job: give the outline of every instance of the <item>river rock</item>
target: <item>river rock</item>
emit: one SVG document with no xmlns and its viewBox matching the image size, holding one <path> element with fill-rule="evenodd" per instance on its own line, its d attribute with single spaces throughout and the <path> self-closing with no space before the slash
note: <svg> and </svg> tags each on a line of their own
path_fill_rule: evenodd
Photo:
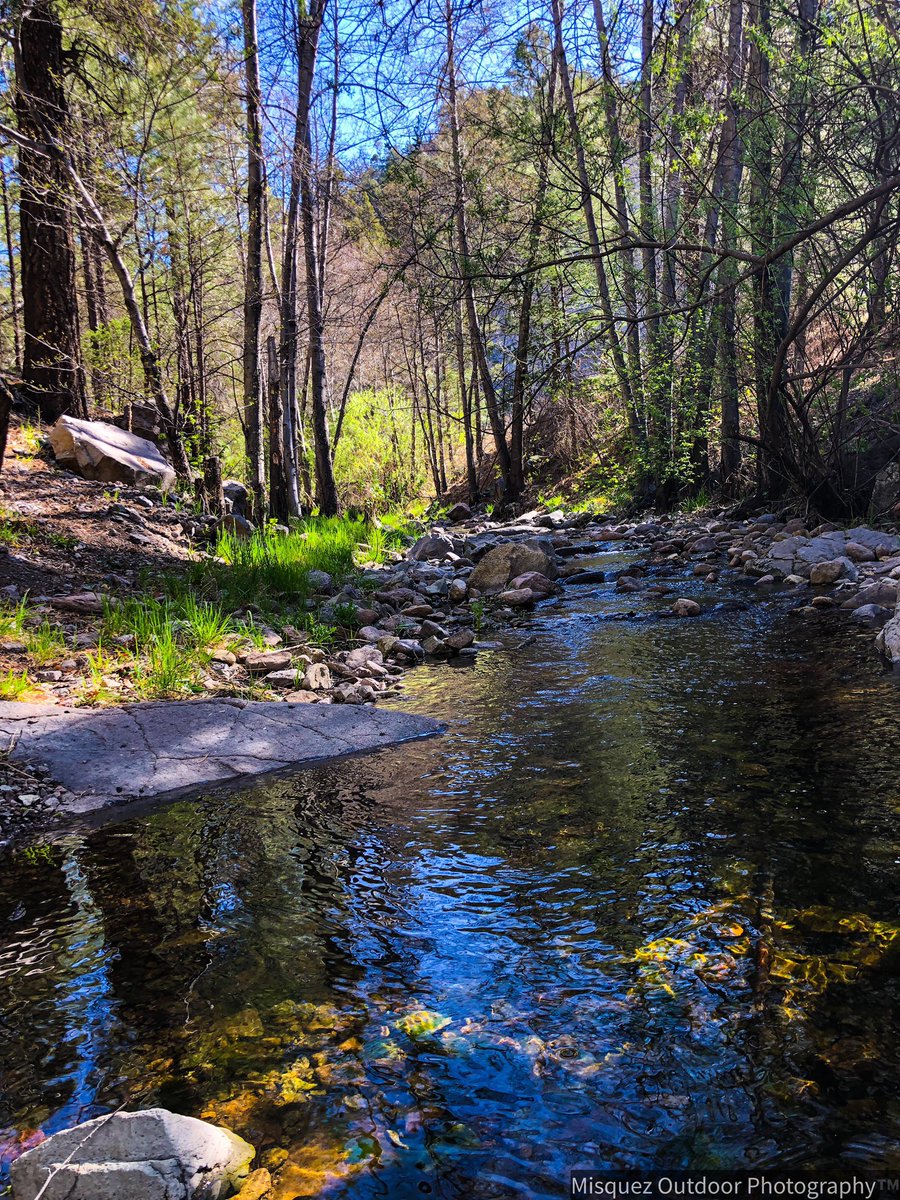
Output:
<svg viewBox="0 0 900 1200">
<path fill-rule="evenodd" d="M 446 644 L 452 652 L 457 653 L 467 648 L 473 644 L 475 640 L 475 635 L 473 630 L 469 628 L 464 628 L 456 631 L 448 637 Z"/>
<path fill-rule="evenodd" d="M 787 575 L 792 573 L 807 575 L 814 564 L 841 558 L 845 558 L 851 569 L 844 572 L 852 579 L 855 568 L 846 554 L 847 544 L 851 542 L 870 549 L 876 554 L 893 553 L 900 548 L 900 540 L 897 536 L 864 527 L 856 527 L 847 531 L 828 529 L 816 532 L 814 536 L 789 536 L 775 540 L 765 552 L 763 563 L 765 570 Z"/>
<path fill-rule="evenodd" d="M 254 651 L 247 652 L 243 660 L 245 666 L 252 674 L 265 674 L 290 668 L 292 661 L 292 656 L 290 650 L 264 651 Z"/>
<path fill-rule="evenodd" d="M 851 540 L 846 543 L 845 550 L 845 555 L 854 563 L 873 562 L 877 557 L 874 549 L 857 542 Z"/>
<path fill-rule="evenodd" d="M 499 593 L 497 598 L 499 602 L 510 607 L 525 607 L 530 605 L 538 598 L 530 588 L 512 588 Z"/>
<path fill-rule="evenodd" d="M 232 478 L 223 482 L 223 494 L 230 511 L 249 520 L 251 514 L 251 499 L 249 491 L 243 483 Z"/>
<path fill-rule="evenodd" d="M 433 620 L 426 619 L 421 622 L 421 636 L 424 638 L 434 637 L 442 641 L 446 639 L 448 635 L 447 630 Z"/>
<path fill-rule="evenodd" d="M 541 598 L 551 595 L 557 591 L 557 585 L 540 572 L 530 571 L 517 576 L 510 581 L 510 589 L 515 590 L 527 588 Z"/>
<path fill-rule="evenodd" d="M 224 532 L 240 539 L 250 539 L 255 531 L 255 527 L 247 518 L 236 512 L 227 512 L 213 526 L 215 533 Z"/>
<path fill-rule="evenodd" d="M 893 609 L 900 597 L 900 579 L 880 579 L 867 584 L 845 600 L 842 604 L 843 608 L 852 610 L 870 604 L 885 606 Z"/>
<path fill-rule="evenodd" d="M 113 1113 L 56 1134 L 15 1160 L 11 1169 L 14 1200 L 120 1200 L 219 1200 L 232 1194 L 248 1175 L 255 1148 L 229 1130 L 158 1108 L 132 1113 Z"/>
<path fill-rule="evenodd" d="M 297 687 L 298 679 L 298 671 L 295 669 L 286 669 L 271 672 L 264 676 L 264 682 L 269 686 L 277 689 L 286 690 L 290 690 Z"/>
<path fill-rule="evenodd" d="M 67 596 L 51 597 L 50 602 L 51 606 L 57 610 L 84 615 L 102 614 L 104 610 L 104 601 L 102 596 L 94 592 L 85 592 Z"/>
<path fill-rule="evenodd" d="M 63 414 L 50 432 L 49 438 L 57 463 L 87 479 L 105 482 L 117 482 L 135 486 L 156 486 L 164 493 L 171 491 L 176 481 L 175 471 L 153 442 L 104 422 L 83 420 Z"/>
<path fill-rule="evenodd" d="M 333 578 L 329 573 L 323 570 L 313 568 L 307 572 L 306 578 L 309 586 L 313 591 L 321 593 L 328 593 L 333 587 Z"/>
<path fill-rule="evenodd" d="M 842 557 L 815 563 L 811 566 L 809 576 L 810 583 L 814 586 L 828 585 L 834 583 L 843 573 L 845 569 L 845 563 Z"/>
<path fill-rule="evenodd" d="M 566 577 L 565 582 L 571 585 L 585 585 L 595 583 L 602 583 L 605 579 L 605 571 L 593 568 L 584 570 L 577 571 Z"/>
<path fill-rule="evenodd" d="M 701 606 L 695 601 L 689 598 L 680 597 L 673 604 L 671 610 L 674 615 L 678 617 L 690 617 L 699 615 L 701 611 Z"/>
<path fill-rule="evenodd" d="M 900 666 L 900 611 L 886 623 L 876 639 L 876 648 L 895 666 Z"/>
<path fill-rule="evenodd" d="M 368 645 L 355 648 L 348 652 L 345 660 L 346 666 L 352 670 L 358 670 L 372 663 L 380 665 L 384 660 L 381 651 L 375 646 Z"/>
<path fill-rule="evenodd" d="M 486 552 L 469 577 L 469 587 L 483 592 L 496 592 L 503 588 L 513 579 L 527 572 L 537 572 L 551 580 L 557 578 L 558 570 L 555 555 L 549 543 L 543 544 L 535 538 L 527 541 L 502 543 Z"/>
<path fill-rule="evenodd" d="M 420 538 L 407 552 L 407 558 L 415 562 L 421 562 L 429 560 L 442 560 L 455 551 L 455 545 L 453 540 L 443 529 L 435 528 L 429 533 Z"/>
<path fill-rule="evenodd" d="M 307 669 L 302 680 L 302 689 L 310 691 L 320 691 L 329 689 L 332 685 L 332 676 L 328 667 L 323 663 L 313 663 Z"/>
<path fill-rule="evenodd" d="M 385 630 L 376 626 L 364 626 L 357 631 L 357 637 L 364 641 L 373 645 L 379 643 L 381 639 L 385 637 Z"/>
<path fill-rule="evenodd" d="M 441 657 L 445 658 L 450 656 L 451 650 L 446 644 L 444 640 L 434 635 L 429 635 L 421 641 L 422 648 L 426 655 L 433 657 Z"/>
<path fill-rule="evenodd" d="M 414 639 L 407 639 L 397 639 L 396 643 L 393 647 L 393 652 L 396 654 L 413 661 L 421 661 L 424 657 L 424 651 L 419 641 Z"/>
<path fill-rule="evenodd" d="M 451 522 L 456 523 L 470 519 L 472 515 L 470 507 L 463 502 L 459 502 L 451 507 L 447 515 L 447 519 Z"/>
<path fill-rule="evenodd" d="M 882 626 L 891 618 L 891 610 L 875 603 L 858 606 L 850 614 L 850 618 L 855 622 L 877 628 Z"/>
<path fill-rule="evenodd" d="M 457 604 L 464 600 L 468 590 L 468 586 L 465 579 L 458 576 L 449 582 L 448 591 L 448 600 L 453 604 Z"/>
</svg>

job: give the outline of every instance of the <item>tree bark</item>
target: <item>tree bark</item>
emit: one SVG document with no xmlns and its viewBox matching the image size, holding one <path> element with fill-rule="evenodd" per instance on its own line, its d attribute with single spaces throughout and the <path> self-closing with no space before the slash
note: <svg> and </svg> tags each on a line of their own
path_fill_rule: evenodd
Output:
<svg viewBox="0 0 900 1200">
<path fill-rule="evenodd" d="M 552 0 L 552 11 L 554 26 L 554 53 L 557 60 L 566 108 L 570 133 L 575 153 L 581 205 L 584 214 L 600 303 L 601 314 L 606 325 L 611 355 L 630 429 L 637 445 L 643 445 L 644 437 L 636 406 L 631 377 L 620 342 L 607 274 L 605 268 L 583 140 L 581 134 L 562 33 L 562 0 Z"/>
<path fill-rule="evenodd" d="M 24 332 L 23 373 L 27 396 L 37 405 L 42 420 L 53 422 L 64 413 L 87 417 L 85 380 L 81 360 L 76 281 L 76 264 L 69 208 L 69 183 L 63 162 L 43 147 L 70 143 L 69 115 L 63 83 L 63 51 L 62 26 L 52 0 L 33 0 L 23 8 L 15 44 L 16 91 L 15 104 L 18 129 L 28 142 L 20 145 L 18 173 L 20 178 L 20 258 Z"/>
<path fill-rule="evenodd" d="M 460 261 L 459 266 L 471 346 L 478 370 L 494 441 L 504 492 L 509 488 L 511 459 L 487 353 L 484 335 L 478 313 L 471 270 L 465 191 L 463 173 L 457 90 L 457 71 L 455 53 L 454 14 L 451 0 L 447 0 L 445 15 L 447 58 L 448 102 L 450 126 L 456 228 Z"/>
<path fill-rule="evenodd" d="M 254 509 L 257 520 L 261 522 L 265 509 L 265 482 L 263 409 L 261 401 L 260 354 L 260 330 L 263 302 L 263 213 L 265 178 L 261 118 L 262 102 L 260 82 L 256 0 L 241 0 L 244 43 L 246 89 L 247 185 L 248 224 L 245 275 L 243 342 L 243 394 L 245 417 L 245 445 L 248 462 L 250 489 L 254 498 Z"/>
<path fill-rule="evenodd" d="M 0 162 L 0 195 L 2 199 L 5 241 L 10 287 L 10 301 L 13 326 L 14 356 L 14 364 L 17 372 L 22 370 L 21 340 L 19 318 L 18 283 L 17 279 L 18 273 L 15 260 L 7 180 L 4 166 Z"/>
</svg>

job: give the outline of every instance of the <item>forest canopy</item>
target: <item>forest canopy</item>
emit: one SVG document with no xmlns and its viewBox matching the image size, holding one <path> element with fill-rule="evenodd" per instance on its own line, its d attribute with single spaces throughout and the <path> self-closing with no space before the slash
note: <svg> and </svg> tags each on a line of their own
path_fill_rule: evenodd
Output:
<svg viewBox="0 0 900 1200">
<path fill-rule="evenodd" d="M 258 519 L 353 507 L 373 514 L 450 493 L 508 503 L 542 488 L 607 497 L 631 494 L 663 506 L 704 495 L 802 498 L 829 516 L 866 506 L 875 472 L 900 451 L 900 404 L 896 360 L 900 176 L 900 21 L 890 0 L 593 0 L 589 3 L 434 0 L 242 0 L 236 2 L 23 0 L 4 11 L 0 350 L 6 412 L 15 397 L 50 423 L 64 413 L 103 418 L 149 402 L 157 412 L 174 467 L 185 481 L 212 459 L 250 485 Z"/>
</svg>

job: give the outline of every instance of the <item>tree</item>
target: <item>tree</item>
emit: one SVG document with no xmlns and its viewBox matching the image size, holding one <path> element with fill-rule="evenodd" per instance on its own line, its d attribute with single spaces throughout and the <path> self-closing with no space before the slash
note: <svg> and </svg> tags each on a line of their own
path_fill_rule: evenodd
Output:
<svg viewBox="0 0 900 1200">
<path fill-rule="evenodd" d="M 262 263 L 265 177 L 262 137 L 262 101 L 260 85 L 256 2 L 252 0 L 242 0 L 241 6 L 243 27 L 246 88 L 247 161 L 247 202 L 248 222 L 245 273 L 243 345 L 243 376 L 245 441 L 251 490 L 254 496 L 255 512 L 259 518 L 265 511 L 265 476 L 260 361 L 260 329 L 263 305 Z"/>
<path fill-rule="evenodd" d="M 23 375 L 27 393 L 45 421 L 52 422 L 65 413 L 87 417 L 85 381 L 80 352 L 80 336 L 76 290 L 76 262 L 71 228 L 69 180 L 63 162 L 48 148 L 69 143 L 72 137 L 63 74 L 63 30 L 53 0 L 31 0 L 23 5 L 15 36 L 15 107 L 18 129 L 24 139 L 19 145 L 20 200 L 19 205 L 21 282 L 24 333 Z"/>
</svg>

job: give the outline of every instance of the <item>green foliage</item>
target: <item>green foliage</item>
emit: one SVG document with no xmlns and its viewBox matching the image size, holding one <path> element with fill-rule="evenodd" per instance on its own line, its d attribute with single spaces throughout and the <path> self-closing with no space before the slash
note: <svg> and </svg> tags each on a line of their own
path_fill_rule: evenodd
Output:
<svg viewBox="0 0 900 1200">
<path fill-rule="evenodd" d="M 23 422 L 19 427 L 19 434 L 25 446 L 28 455 L 34 457 L 39 453 L 43 445 L 43 436 L 39 427 L 29 422 Z"/>
<path fill-rule="evenodd" d="M 371 516 L 384 510 L 406 506 L 419 496 L 425 485 L 424 469 L 413 461 L 411 422 L 398 419 L 399 395 L 387 389 L 379 391 L 369 390 L 350 394 L 334 465 L 336 481 L 347 507 L 358 509 Z"/>
<path fill-rule="evenodd" d="M 13 605 L 6 603 L 0 607 L 0 638 L 18 638 L 22 635 L 28 611 L 27 598 L 23 598 Z"/>
<path fill-rule="evenodd" d="M 33 628 L 25 628 L 23 634 L 26 647 L 30 658 L 38 666 L 44 666 L 57 661 L 64 656 L 67 648 L 64 635 L 60 627 L 44 619 L 39 625 Z"/>
<path fill-rule="evenodd" d="M 160 598 L 146 595 L 128 598 L 117 604 L 105 603 L 102 628 L 104 640 L 93 655 L 88 656 L 94 691 L 104 688 L 103 676 L 116 666 L 116 661 L 105 647 L 115 638 L 123 644 L 118 656 L 130 666 L 137 694 L 144 699 L 180 696 L 201 690 L 203 673 L 215 648 L 240 631 L 234 621 L 219 605 L 198 598 L 185 589 L 175 589 L 176 594 Z"/>
<path fill-rule="evenodd" d="M 133 674 L 134 685 L 139 696 L 144 699 L 175 697 L 201 689 L 197 674 L 208 658 L 198 647 L 180 639 L 175 628 L 169 624 L 154 638 L 142 647 L 142 654 L 135 660 Z"/>
<path fill-rule="evenodd" d="M 31 686 L 27 673 L 23 671 L 19 672 L 10 669 L 4 673 L 0 673 L 0 700 L 19 700 L 30 690 Z"/>
<path fill-rule="evenodd" d="M 223 532 L 216 546 L 216 559 L 197 566 L 192 574 L 193 581 L 201 588 L 213 589 L 227 607 L 240 607 L 250 602 L 262 607 L 282 601 L 297 605 L 303 605 L 314 591 L 309 582 L 310 571 L 324 571 L 338 581 L 353 575 L 358 560 L 378 561 L 392 544 L 400 544 L 401 536 L 381 529 L 360 518 L 308 518 L 287 534 L 258 531 L 247 539 Z"/>
<path fill-rule="evenodd" d="M 484 624 L 485 612 L 485 601 L 481 597 L 470 602 L 470 607 L 474 621 L 474 629 L 477 635 L 482 629 Z"/>
<path fill-rule="evenodd" d="M 682 500 L 680 507 L 686 512 L 694 512 L 702 510 L 708 507 L 712 504 L 712 498 L 707 488 L 702 486 L 694 495 Z"/>
</svg>

